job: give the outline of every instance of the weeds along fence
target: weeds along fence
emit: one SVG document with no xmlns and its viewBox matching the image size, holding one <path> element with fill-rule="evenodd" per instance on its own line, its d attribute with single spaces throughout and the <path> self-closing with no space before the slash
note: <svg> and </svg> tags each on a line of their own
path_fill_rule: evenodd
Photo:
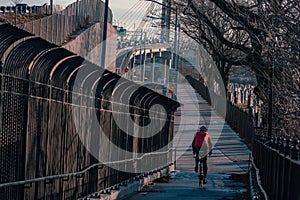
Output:
<svg viewBox="0 0 300 200">
<path fill-rule="evenodd" d="M 66 9 L 52 15 L 36 20 L 22 24 L 19 24 L 18 27 L 57 45 L 61 45 L 65 43 L 70 39 L 71 35 L 86 25 L 92 23 L 98 22 L 103 23 L 104 11 L 104 2 L 100 0 L 82 0 L 77 3 L 76 2 L 69 5 Z M 108 23 L 112 23 L 112 13 L 109 9 Z"/>
<path fill-rule="evenodd" d="M 245 139 L 247 143 L 251 145 L 254 164 L 251 169 L 253 178 L 254 174 L 253 169 L 258 167 L 260 180 L 255 180 L 260 183 L 254 183 L 253 186 L 255 186 L 256 192 L 252 194 L 254 199 L 265 199 L 264 190 L 265 190 L 268 196 L 267 198 L 277 200 L 283 199 L 300 200 L 300 194 L 299 186 L 300 182 L 300 150 L 299 152 L 300 142 L 298 138 L 277 136 L 275 132 L 273 136 L 266 136 L 266 131 L 264 132 L 260 130 L 255 130 L 252 123 L 252 119 L 248 113 L 228 102 L 227 103 L 226 121 L 238 132 L 241 137 Z M 187 75 L 187 79 L 197 92 L 210 104 L 218 111 L 218 102 L 223 99 L 212 92 L 202 83 L 195 79 Z M 257 186 L 262 185 L 263 189 Z"/>
<path fill-rule="evenodd" d="M 180 104 L 148 89 L 135 84 L 115 74 L 105 70 L 64 49 L 24 31 L 10 25 L 0 25 L 0 58 L 7 52 L 7 57 L 1 65 L 0 78 L 0 161 L 0 199 L 6 200 L 29 199 L 74 199 L 82 197 L 143 173 L 141 166 L 142 163 L 145 171 L 155 169 L 159 166 L 167 165 L 173 161 L 171 151 L 158 152 L 151 157 L 151 153 L 159 151 L 162 147 L 166 147 L 173 138 L 174 112 Z M 96 159 L 97 155 L 91 154 L 89 150 L 93 148 L 99 149 L 100 156 L 105 153 L 107 158 L 112 161 L 124 159 L 124 154 L 113 151 L 113 145 L 129 153 L 125 158 L 136 162 L 120 162 L 128 170 L 119 170 L 103 164 Z M 152 136 L 139 138 L 134 135 L 146 134 L 138 130 L 128 122 L 133 121 L 141 127 L 148 125 L 152 120 L 151 116 L 156 119 L 155 124 L 163 127 L 158 133 Z M 164 108 L 165 112 L 150 110 L 151 105 L 159 104 Z M 141 157 L 137 157 L 138 153 L 145 154 Z M 108 138 L 110 142 L 105 142 L 104 138 Z M 121 120 L 122 128 L 118 125 Z M 131 131 L 133 135 L 126 134 Z"/>
</svg>

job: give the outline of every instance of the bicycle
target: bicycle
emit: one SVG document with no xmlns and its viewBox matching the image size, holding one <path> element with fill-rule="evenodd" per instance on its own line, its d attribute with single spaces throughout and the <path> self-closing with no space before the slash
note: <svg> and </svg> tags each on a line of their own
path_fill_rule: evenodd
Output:
<svg viewBox="0 0 300 200">
<path fill-rule="evenodd" d="M 199 160 L 199 176 L 198 174 L 199 182 L 199 188 L 203 188 L 203 184 L 206 184 L 207 182 L 205 179 L 203 171 L 203 161 L 201 157 Z"/>
<path fill-rule="evenodd" d="M 202 157 L 201 155 L 194 154 L 194 156 L 195 160 L 197 156 L 199 156 L 198 165 L 199 166 L 195 167 L 195 172 L 199 173 L 198 174 L 199 184 L 199 188 L 203 188 L 203 184 L 206 184 L 207 182 L 206 178 L 204 174 L 204 172 L 205 170 L 207 174 L 207 169 L 204 169 L 204 162 L 207 162 L 207 156 Z"/>
</svg>

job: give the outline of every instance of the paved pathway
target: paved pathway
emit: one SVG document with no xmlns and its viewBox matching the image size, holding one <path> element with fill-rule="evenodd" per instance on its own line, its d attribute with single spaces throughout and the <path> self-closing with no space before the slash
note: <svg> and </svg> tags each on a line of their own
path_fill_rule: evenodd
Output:
<svg viewBox="0 0 300 200">
<path fill-rule="evenodd" d="M 142 200 L 162 199 L 166 200 L 171 199 L 208 199 L 213 200 L 224 199 L 248 199 L 240 195 L 248 191 L 246 184 L 238 180 L 232 180 L 232 174 L 244 174 L 248 172 L 248 165 L 249 151 L 245 144 L 241 142 L 237 135 L 210 107 L 200 96 L 195 94 L 194 90 L 187 84 L 179 85 L 178 92 L 179 101 L 183 104 L 181 116 L 176 116 L 175 125 L 177 132 L 173 144 L 177 150 L 177 156 L 176 171 L 173 175 L 168 183 L 155 183 L 149 187 L 144 191 L 129 197 L 128 200 L 133 200 L 137 199 Z M 209 128 L 209 133 L 211 134 L 214 145 L 213 154 L 208 160 L 208 183 L 201 189 L 198 188 L 198 179 L 197 174 L 193 172 L 194 162 L 190 145 L 195 131 L 199 126 L 199 120 L 201 125 L 206 124 Z"/>
</svg>

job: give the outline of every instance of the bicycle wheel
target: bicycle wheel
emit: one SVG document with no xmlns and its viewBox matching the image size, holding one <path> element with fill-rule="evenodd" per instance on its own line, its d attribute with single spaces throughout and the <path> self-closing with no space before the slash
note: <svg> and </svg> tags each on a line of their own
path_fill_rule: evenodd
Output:
<svg viewBox="0 0 300 200">
<path fill-rule="evenodd" d="M 199 188 L 203 188 L 204 181 L 203 166 L 202 161 L 200 158 L 199 165 Z"/>
<path fill-rule="evenodd" d="M 203 174 L 199 174 L 199 188 L 203 188 L 203 184 L 204 178 Z"/>
</svg>

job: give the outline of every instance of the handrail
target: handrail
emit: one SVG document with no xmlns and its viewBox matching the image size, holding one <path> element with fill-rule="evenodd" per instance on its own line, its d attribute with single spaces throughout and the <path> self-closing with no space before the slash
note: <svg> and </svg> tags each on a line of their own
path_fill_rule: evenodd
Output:
<svg viewBox="0 0 300 200">
<path fill-rule="evenodd" d="M 145 157 L 149 155 L 155 155 L 164 154 L 168 153 L 173 150 L 176 150 L 176 148 L 172 147 L 174 148 L 170 148 L 168 151 L 158 152 L 152 152 L 144 154 L 140 157 L 138 158 L 134 158 L 116 161 L 104 162 L 100 162 L 92 165 L 81 171 L 77 172 L 70 173 L 57 175 L 43 177 L 25 180 L 21 181 L 17 181 L 13 182 L 5 183 L 0 184 L 0 188 L 5 187 L 9 187 L 14 186 L 23 185 L 35 182 L 50 180 L 59 178 L 63 178 L 77 176 L 83 174 L 93 168 L 96 167 L 103 165 L 118 164 L 132 161 L 136 161 L 141 160 Z"/>
</svg>

